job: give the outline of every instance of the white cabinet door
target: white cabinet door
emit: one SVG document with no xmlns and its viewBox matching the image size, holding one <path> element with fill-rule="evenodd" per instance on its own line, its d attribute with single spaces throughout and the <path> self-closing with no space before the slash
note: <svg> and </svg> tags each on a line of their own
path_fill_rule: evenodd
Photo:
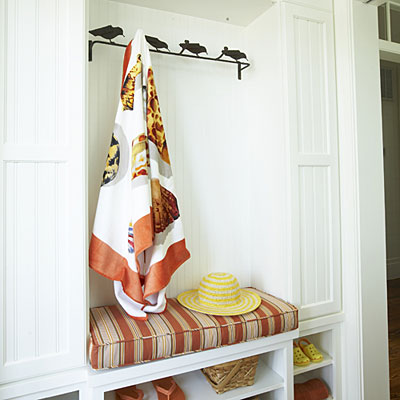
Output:
<svg viewBox="0 0 400 400">
<path fill-rule="evenodd" d="M 0 0 L 0 150 L 0 204 L 1 304 L 2 316 L 0 320 L 0 383 L 53 372 L 85 364 L 86 318 L 85 192 L 84 165 L 84 111 L 85 39 L 84 0 Z"/>
<path fill-rule="evenodd" d="M 284 53 L 286 61 L 288 98 L 287 108 L 291 171 L 292 233 L 293 267 L 293 298 L 300 309 L 300 316 L 302 320 L 341 311 L 341 286 L 340 227 L 338 161 L 336 90 L 333 18 L 331 13 L 282 2 L 282 14 L 284 46 Z"/>
</svg>

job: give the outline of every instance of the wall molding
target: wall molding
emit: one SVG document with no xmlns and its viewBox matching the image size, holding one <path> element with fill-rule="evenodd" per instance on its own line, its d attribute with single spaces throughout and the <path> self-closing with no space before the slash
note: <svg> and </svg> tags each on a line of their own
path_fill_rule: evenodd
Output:
<svg viewBox="0 0 400 400">
<path fill-rule="evenodd" d="M 339 152 L 341 204 L 341 236 L 342 258 L 342 284 L 343 310 L 346 316 L 346 320 L 343 324 L 342 333 L 342 353 L 354 355 L 350 357 L 343 357 L 342 372 L 338 377 L 343 383 L 342 395 L 338 398 L 357 400 L 364 398 L 363 393 L 362 337 L 361 330 L 361 276 L 359 208 L 357 142 L 355 69 L 354 64 L 353 3 L 347 0 L 334 0 L 334 15 L 335 27 L 338 111 Z"/>
<path fill-rule="evenodd" d="M 357 176 L 359 235 L 358 239 L 359 253 L 359 263 L 357 267 L 359 294 L 359 313 L 357 317 L 360 322 L 361 336 L 355 344 L 361 346 L 362 380 L 362 398 L 366 400 L 389 399 L 389 376 L 386 276 L 385 221 L 383 158 L 383 149 L 379 63 L 379 54 L 377 8 L 354 1 L 352 3 L 353 39 L 355 98 L 354 116 L 356 120 L 355 136 L 356 140 Z M 347 281 L 350 290 L 354 290 L 355 281 Z M 347 321 L 351 324 L 352 314 L 348 314 Z M 354 384 L 353 380 L 349 381 L 347 386 Z M 356 399 L 352 395 L 345 398 Z"/>
</svg>

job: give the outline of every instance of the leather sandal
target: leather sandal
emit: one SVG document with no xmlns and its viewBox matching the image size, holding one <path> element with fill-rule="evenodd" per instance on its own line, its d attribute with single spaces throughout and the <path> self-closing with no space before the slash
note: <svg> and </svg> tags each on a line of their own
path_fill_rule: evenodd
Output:
<svg viewBox="0 0 400 400">
<path fill-rule="evenodd" d="M 159 380 L 151 381 L 157 392 L 158 400 L 185 400 L 185 395 L 181 388 L 178 386 L 172 377 L 167 377 Z"/>
<path fill-rule="evenodd" d="M 140 389 L 137 389 L 135 385 L 131 386 L 116 390 L 116 393 L 119 399 L 122 400 L 142 400 L 144 396 L 144 392 Z"/>
</svg>

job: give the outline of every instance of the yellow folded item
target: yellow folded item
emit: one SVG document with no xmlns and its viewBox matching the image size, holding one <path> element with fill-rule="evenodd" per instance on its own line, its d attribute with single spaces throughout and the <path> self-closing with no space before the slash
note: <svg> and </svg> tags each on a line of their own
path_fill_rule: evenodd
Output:
<svg viewBox="0 0 400 400">
<path fill-rule="evenodd" d="M 298 344 L 303 352 L 312 362 L 317 363 L 322 361 L 323 360 L 323 356 L 310 341 L 304 338 L 303 338 L 298 341 Z"/>
</svg>

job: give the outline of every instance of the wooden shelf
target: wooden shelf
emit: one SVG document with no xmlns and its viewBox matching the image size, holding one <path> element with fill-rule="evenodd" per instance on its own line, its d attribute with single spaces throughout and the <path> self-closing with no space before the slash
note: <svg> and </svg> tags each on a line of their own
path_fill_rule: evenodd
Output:
<svg viewBox="0 0 400 400">
<path fill-rule="evenodd" d="M 219 395 L 214 391 L 200 370 L 175 376 L 174 378 L 185 394 L 187 400 L 238 400 L 263 393 L 269 392 L 280 388 L 284 386 L 283 378 L 275 372 L 260 359 L 258 365 L 254 385 L 235 389 Z M 144 391 L 146 400 L 157 400 L 157 395 L 151 382 L 136 386 Z M 110 400 L 116 398 L 113 392 L 106 393 L 105 399 Z"/>
<path fill-rule="evenodd" d="M 333 364 L 333 360 L 331 356 L 326 353 L 322 351 L 320 351 L 324 358 L 322 362 L 316 363 L 312 363 L 312 362 L 308 365 L 303 367 L 295 366 L 293 372 L 294 376 L 324 367 Z"/>
</svg>

